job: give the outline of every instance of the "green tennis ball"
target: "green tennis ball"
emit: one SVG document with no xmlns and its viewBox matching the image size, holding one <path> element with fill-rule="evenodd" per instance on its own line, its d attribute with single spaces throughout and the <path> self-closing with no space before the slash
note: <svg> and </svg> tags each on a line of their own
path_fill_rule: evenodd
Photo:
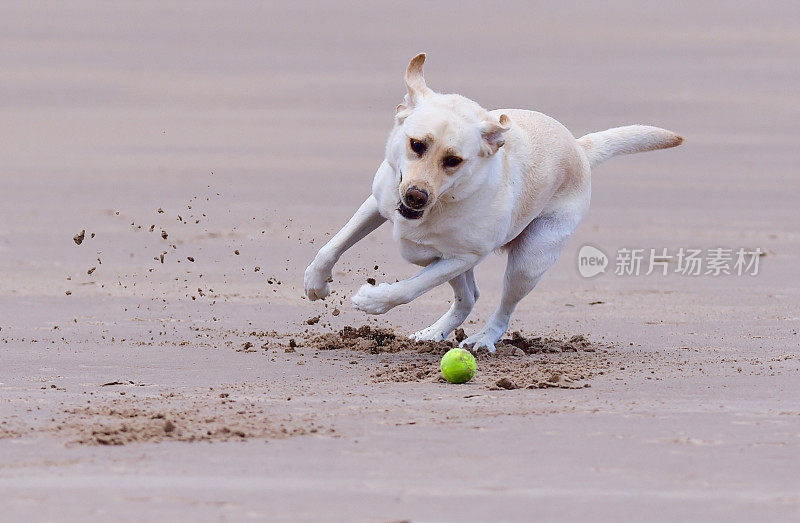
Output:
<svg viewBox="0 0 800 523">
<path fill-rule="evenodd" d="M 465 383 L 472 379 L 476 370 L 476 361 L 473 355 L 467 350 L 460 348 L 453 348 L 446 353 L 442 358 L 441 363 L 441 371 L 444 378 L 451 383 Z"/>
</svg>

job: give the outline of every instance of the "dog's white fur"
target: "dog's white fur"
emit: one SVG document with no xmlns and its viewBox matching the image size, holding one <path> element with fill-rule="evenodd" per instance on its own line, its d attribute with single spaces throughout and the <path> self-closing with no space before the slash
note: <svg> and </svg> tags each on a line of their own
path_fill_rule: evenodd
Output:
<svg viewBox="0 0 800 523">
<path fill-rule="evenodd" d="M 540 113 L 516 109 L 487 111 L 473 101 L 455 94 L 437 94 L 427 87 L 421 71 L 426 55 L 420 54 L 411 61 L 406 72 L 407 96 L 397 108 L 394 126 L 387 142 L 385 159 L 375 174 L 371 194 L 345 226 L 319 252 L 304 274 L 305 293 L 311 301 L 328 296 L 333 266 L 345 251 L 388 219 L 393 225 L 393 235 L 405 260 L 424 267 L 416 276 L 393 284 L 363 285 L 351 300 L 356 308 L 369 314 L 381 314 L 398 305 L 408 303 L 438 285 L 449 282 L 455 294 L 449 311 L 431 326 L 412 335 L 417 340 L 444 340 L 468 317 L 479 295 L 472 269 L 494 250 L 506 250 L 508 257 L 501 302 L 484 327 L 460 345 L 494 351 L 496 343 L 507 330 L 512 312 L 559 256 L 568 239 L 590 207 L 590 169 L 614 155 L 672 147 L 680 144 L 683 138 L 665 129 L 638 125 L 615 128 L 575 138 L 562 124 Z M 407 219 L 397 208 L 411 186 L 423 190 L 430 196 L 420 219 Z M 443 159 L 453 155 L 464 160 L 456 168 L 444 166 Z M 423 142 L 427 146 L 422 156 L 411 149 L 411 139 Z"/>
</svg>

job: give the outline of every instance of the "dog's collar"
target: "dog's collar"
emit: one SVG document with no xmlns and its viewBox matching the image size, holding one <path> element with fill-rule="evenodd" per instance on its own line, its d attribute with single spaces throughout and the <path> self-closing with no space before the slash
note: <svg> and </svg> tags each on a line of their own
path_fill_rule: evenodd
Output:
<svg viewBox="0 0 800 523">
<path fill-rule="evenodd" d="M 397 211 L 405 218 L 410 220 L 414 220 L 418 219 L 422 217 L 424 212 L 423 210 L 415 210 L 411 209 L 403 204 L 401 200 L 398 203 Z"/>
</svg>

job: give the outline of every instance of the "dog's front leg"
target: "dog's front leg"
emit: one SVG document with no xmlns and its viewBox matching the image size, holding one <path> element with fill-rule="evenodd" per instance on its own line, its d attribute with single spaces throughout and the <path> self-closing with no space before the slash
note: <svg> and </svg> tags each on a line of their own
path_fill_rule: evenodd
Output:
<svg viewBox="0 0 800 523">
<path fill-rule="evenodd" d="M 382 283 L 376 286 L 367 284 L 362 286 L 352 299 L 354 307 L 369 314 L 383 314 L 395 306 L 408 303 L 431 289 L 444 283 L 472 268 L 483 258 L 475 255 L 470 255 L 458 258 L 438 259 L 430 264 L 413 277 L 393 284 Z"/>
<path fill-rule="evenodd" d="M 332 281 L 332 269 L 343 253 L 378 227 L 387 219 L 379 213 L 377 202 L 374 196 L 370 195 L 347 223 L 326 245 L 321 248 L 312 262 L 305 271 L 304 278 L 304 287 L 306 295 L 310 300 L 322 299 L 330 294 L 330 281 Z"/>
<path fill-rule="evenodd" d="M 434 323 L 428 327 L 414 333 L 410 337 L 418 341 L 443 341 L 458 327 L 464 322 L 471 312 L 480 294 L 474 276 L 474 271 L 471 269 L 449 281 L 454 293 L 453 302 L 449 310 Z"/>
</svg>

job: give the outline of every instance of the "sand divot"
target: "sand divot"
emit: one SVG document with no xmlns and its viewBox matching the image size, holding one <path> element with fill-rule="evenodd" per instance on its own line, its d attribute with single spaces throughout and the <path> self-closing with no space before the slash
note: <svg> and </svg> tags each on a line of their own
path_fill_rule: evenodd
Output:
<svg viewBox="0 0 800 523">
<path fill-rule="evenodd" d="M 235 393 L 209 389 L 195 394 L 164 393 L 157 397 L 141 398 L 120 398 L 79 407 L 65 408 L 61 417 L 40 427 L 29 428 L 23 433 L 53 436 L 65 440 L 66 445 L 100 445 L 117 446 L 138 443 L 156 443 L 170 441 L 193 442 L 210 442 L 281 439 L 312 434 L 335 435 L 335 430 L 324 426 L 311 417 L 293 416 L 285 413 L 273 417 L 264 401 L 239 396 Z M 9 431 L 4 437 L 19 437 L 21 431 Z"/>
<path fill-rule="evenodd" d="M 478 364 L 478 371 L 474 381 L 491 390 L 539 389 L 546 388 L 580 389 L 589 387 L 588 380 L 595 376 L 608 372 L 612 365 L 602 356 L 611 348 L 588 340 L 584 335 L 575 335 L 565 339 L 540 336 L 527 336 L 519 332 L 513 332 L 510 336 L 499 341 L 495 355 L 481 349 L 475 353 Z M 338 331 L 308 336 L 303 345 L 318 350 L 348 350 L 372 354 L 394 354 L 395 362 L 383 364 L 383 368 L 369 376 L 373 382 L 421 382 L 444 383 L 439 370 L 440 357 L 455 345 L 454 341 L 430 342 L 418 342 L 388 329 L 365 325 L 360 327 L 347 326 Z"/>
</svg>

